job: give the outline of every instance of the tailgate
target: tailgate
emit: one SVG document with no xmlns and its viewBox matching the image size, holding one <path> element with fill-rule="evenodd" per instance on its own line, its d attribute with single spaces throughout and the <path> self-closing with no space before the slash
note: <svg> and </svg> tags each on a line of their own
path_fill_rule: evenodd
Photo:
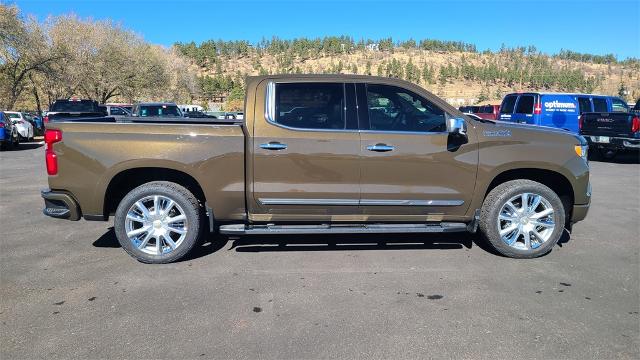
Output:
<svg viewBox="0 0 640 360">
<path fill-rule="evenodd" d="M 630 137 L 631 135 L 632 121 L 633 115 L 628 113 L 584 113 L 582 116 L 582 121 L 581 134 L 586 135 L 606 136 L 617 137 Z"/>
</svg>

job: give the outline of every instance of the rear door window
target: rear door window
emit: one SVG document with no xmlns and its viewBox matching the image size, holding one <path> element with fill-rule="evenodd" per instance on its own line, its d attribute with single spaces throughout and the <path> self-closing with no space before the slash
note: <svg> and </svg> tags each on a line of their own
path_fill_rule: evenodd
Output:
<svg viewBox="0 0 640 360">
<path fill-rule="evenodd" d="M 585 97 L 578 97 L 579 111 L 580 114 L 587 112 L 591 112 L 592 111 L 591 106 L 591 102 L 589 98 Z"/>
<path fill-rule="evenodd" d="M 140 108 L 140 116 L 143 117 L 153 116 L 166 117 L 178 117 L 183 116 L 177 106 L 173 105 L 141 105 Z"/>
<path fill-rule="evenodd" d="M 90 100 L 71 100 L 67 101 L 63 100 L 59 100 L 54 103 L 50 109 L 50 111 L 55 112 L 96 112 L 95 103 Z"/>
<path fill-rule="evenodd" d="M 480 112 L 483 113 L 488 114 L 492 114 L 493 112 L 493 106 L 483 106 Z"/>
<path fill-rule="evenodd" d="M 127 115 L 127 114 L 122 108 L 116 107 L 112 107 L 110 110 L 111 115 Z"/>
<path fill-rule="evenodd" d="M 628 112 L 628 108 L 625 102 L 618 98 L 613 98 L 611 99 L 612 103 L 612 111 L 615 112 Z"/>
<path fill-rule="evenodd" d="M 530 95 L 521 95 L 518 100 L 516 109 L 515 113 L 520 114 L 533 114 L 534 102 L 534 96 Z"/>
<path fill-rule="evenodd" d="M 516 95 L 509 95 L 504 98 L 504 99 L 500 109 L 500 113 L 503 114 L 509 114 L 513 113 L 517 97 Z"/>
<path fill-rule="evenodd" d="M 608 112 L 607 102 L 605 98 L 594 98 L 592 99 L 593 103 L 594 112 Z"/>
<path fill-rule="evenodd" d="M 275 117 L 274 122 L 285 126 L 303 129 L 315 129 L 340 130 L 346 128 L 344 111 L 345 105 L 344 84 L 340 83 L 281 83 L 276 85 Z"/>
</svg>

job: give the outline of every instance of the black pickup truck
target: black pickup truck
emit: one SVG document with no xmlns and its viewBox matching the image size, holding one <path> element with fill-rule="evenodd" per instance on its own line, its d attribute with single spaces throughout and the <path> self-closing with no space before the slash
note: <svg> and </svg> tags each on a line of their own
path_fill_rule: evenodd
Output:
<svg viewBox="0 0 640 360">
<path fill-rule="evenodd" d="M 640 150 L 640 98 L 636 103 L 633 109 L 628 112 L 612 112 L 584 113 L 579 117 L 580 132 L 588 141 L 591 154 L 595 154 L 594 149 L 603 159 L 613 159 L 619 151 Z"/>
<path fill-rule="evenodd" d="M 64 120 L 78 120 L 89 121 L 94 118 L 101 118 L 107 116 L 106 107 L 100 106 L 98 102 L 94 100 L 72 98 L 70 99 L 59 99 L 55 101 L 50 105 L 49 110 L 44 118 L 44 123 L 53 122 Z"/>
</svg>

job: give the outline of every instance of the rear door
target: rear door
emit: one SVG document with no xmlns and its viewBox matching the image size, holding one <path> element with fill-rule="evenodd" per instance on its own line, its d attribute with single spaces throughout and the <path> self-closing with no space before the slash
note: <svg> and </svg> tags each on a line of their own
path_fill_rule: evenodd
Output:
<svg viewBox="0 0 640 360">
<path fill-rule="evenodd" d="M 588 97 L 582 96 L 578 96 L 580 97 L 577 97 L 578 104 L 579 110 L 578 108 L 579 114 L 580 114 L 593 111 L 592 108 L 591 99 Z"/>
<path fill-rule="evenodd" d="M 512 116 L 512 122 L 531 124 L 535 124 L 534 117 L 533 117 L 535 102 L 536 95 L 530 94 L 521 94 L 518 98 L 516 103 L 514 112 Z"/>
<path fill-rule="evenodd" d="M 359 154 L 360 138 L 357 126 L 354 85 L 340 82 L 299 81 L 283 82 L 268 79 L 257 90 L 265 89 L 266 97 L 264 111 L 256 110 L 252 142 L 253 156 L 253 202 L 250 206 L 252 219 L 256 221 L 277 220 L 287 221 L 306 220 L 339 220 L 339 216 L 357 215 L 360 196 L 360 173 Z M 256 104 L 256 109 L 262 109 L 261 104 Z"/>
<path fill-rule="evenodd" d="M 506 121 L 512 121 L 512 117 L 516 102 L 518 97 L 516 94 L 506 95 L 500 107 L 500 115 L 499 120 Z"/>
<path fill-rule="evenodd" d="M 401 221 L 431 221 L 440 220 L 445 216 L 463 216 L 470 203 L 474 188 L 477 165 L 477 144 L 472 133 L 467 143 L 453 146 L 446 130 L 445 120 L 451 116 L 424 96 L 404 88 L 385 84 L 357 84 L 358 94 L 358 105 L 361 130 L 361 210 L 368 220 Z"/>
<path fill-rule="evenodd" d="M 606 98 L 602 97 L 594 97 L 592 98 L 593 106 L 593 112 L 601 113 L 605 113 L 610 111 L 609 110 Z"/>
</svg>

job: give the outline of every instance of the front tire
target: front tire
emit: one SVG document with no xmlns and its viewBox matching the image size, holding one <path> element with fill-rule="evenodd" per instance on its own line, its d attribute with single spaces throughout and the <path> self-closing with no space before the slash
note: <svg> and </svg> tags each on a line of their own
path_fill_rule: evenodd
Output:
<svg viewBox="0 0 640 360">
<path fill-rule="evenodd" d="M 529 180 L 512 180 L 499 185 L 490 192 L 483 203 L 480 220 L 480 227 L 481 231 L 490 244 L 502 255 L 513 258 L 535 258 L 548 253 L 559 240 L 563 234 L 565 221 L 565 210 L 562 202 L 558 195 L 548 187 L 540 183 Z"/>
<path fill-rule="evenodd" d="M 176 261 L 187 255 L 198 241 L 202 231 L 202 221 L 204 214 L 199 202 L 189 190 L 175 183 L 163 181 L 156 181 L 141 185 L 130 192 L 122 199 L 115 213 L 115 220 L 114 225 L 116 236 L 123 249 L 131 256 L 144 263 L 168 263 Z"/>
</svg>

